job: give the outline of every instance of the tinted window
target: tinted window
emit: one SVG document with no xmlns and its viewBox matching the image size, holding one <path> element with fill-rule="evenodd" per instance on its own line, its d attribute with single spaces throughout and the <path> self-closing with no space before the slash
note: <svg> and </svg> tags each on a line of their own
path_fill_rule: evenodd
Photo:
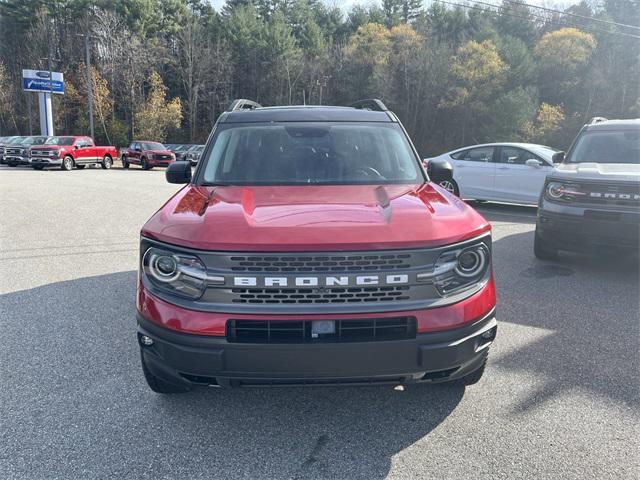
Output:
<svg viewBox="0 0 640 480">
<path fill-rule="evenodd" d="M 451 155 L 451 157 L 457 160 L 472 161 L 484 162 L 488 162 L 492 161 L 495 147 L 479 147 L 465 150 Z"/>
<path fill-rule="evenodd" d="M 157 142 L 143 142 L 141 143 L 143 150 L 166 150 L 165 146 Z"/>
<path fill-rule="evenodd" d="M 241 124 L 221 125 L 215 134 L 213 147 L 206 161 L 203 177 L 204 183 L 221 183 L 263 185 L 304 184 L 351 184 L 420 183 L 424 181 L 416 159 L 403 132 L 397 124 L 328 123 L 295 122 L 283 124 Z"/>
<path fill-rule="evenodd" d="M 542 161 L 538 156 L 532 153 L 520 148 L 512 147 L 503 147 L 502 146 L 499 161 L 501 163 L 523 165 L 525 164 L 526 160 L 533 159 Z"/>
<path fill-rule="evenodd" d="M 572 163 L 582 163 L 586 162 L 605 163 L 640 163 L 640 128 L 612 131 L 597 130 L 584 132 L 578 139 L 574 147 L 567 158 L 567 162 Z"/>
</svg>

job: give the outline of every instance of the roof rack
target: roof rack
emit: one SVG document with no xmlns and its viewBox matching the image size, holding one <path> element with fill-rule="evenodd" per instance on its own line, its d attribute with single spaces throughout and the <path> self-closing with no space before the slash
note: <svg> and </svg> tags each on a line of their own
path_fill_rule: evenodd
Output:
<svg viewBox="0 0 640 480">
<path fill-rule="evenodd" d="M 230 112 L 241 110 L 252 110 L 256 108 L 261 108 L 262 106 L 256 102 L 246 99 L 235 99 L 225 111 Z"/>
<path fill-rule="evenodd" d="M 594 124 L 604 122 L 608 120 L 608 119 L 604 117 L 600 117 L 596 116 L 596 117 L 591 118 L 588 124 Z"/>
<path fill-rule="evenodd" d="M 388 111 L 388 109 L 382 101 L 378 99 L 364 99 L 355 102 L 348 106 L 358 109 L 363 109 L 375 111 Z"/>
</svg>

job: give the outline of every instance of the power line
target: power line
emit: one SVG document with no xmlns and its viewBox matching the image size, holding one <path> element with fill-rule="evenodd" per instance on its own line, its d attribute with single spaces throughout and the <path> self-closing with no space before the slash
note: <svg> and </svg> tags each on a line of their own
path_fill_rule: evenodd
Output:
<svg viewBox="0 0 640 480">
<path fill-rule="evenodd" d="M 613 35 L 624 36 L 636 39 L 640 39 L 640 36 L 635 35 L 624 32 L 617 32 L 595 28 L 590 26 L 580 26 L 573 24 L 563 24 L 551 21 L 551 20 L 545 17 L 531 13 L 530 16 L 541 19 L 545 23 L 561 27 L 571 27 L 583 29 L 592 32 L 598 32 Z M 453 6 L 485 12 L 503 15 L 526 20 L 530 20 L 530 18 L 520 15 L 514 15 L 513 13 L 499 12 L 493 10 L 471 5 L 452 2 L 445 0 L 433 0 L 433 1 Z M 467 0 L 472 2 L 489 6 L 497 9 L 504 8 L 498 5 L 491 4 L 476 0 Z M 510 12 L 513 11 L 506 9 Z"/>
<path fill-rule="evenodd" d="M 640 31 L 640 26 L 625 24 L 620 23 L 587 16 L 577 14 L 570 12 L 562 11 L 545 7 L 539 6 L 534 5 L 523 2 L 512 0 L 505 0 L 506 2 L 517 5 L 526 6 L 530 8 L 534 8 L 545 11 L 558 14 L 570 16 L 582 19 L 621 27 L 635 29 Z"/>
</svg>

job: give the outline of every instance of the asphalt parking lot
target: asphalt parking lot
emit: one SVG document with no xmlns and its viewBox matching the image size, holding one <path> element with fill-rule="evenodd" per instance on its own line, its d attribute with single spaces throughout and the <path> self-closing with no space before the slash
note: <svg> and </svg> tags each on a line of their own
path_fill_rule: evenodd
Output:
<svg viewBox="0 0 640 480">
<path fill-rule="evenodd" d="M 494 225 L 494 267 L 498 290 L 499 335 L 491 353 L 488 371 L 480 383 L 466 389 L 458 385 L 416 386 L 401 391 L 388 387 L 245 389 L 205 389 L 179 396 L 157 396 L 146 387 L 140 368 L 135 334 L 134 299 L 139 227 L 179 187 L 165 183 L 163 170 L 132 170 L 35 171 L 0 166 L 0 478 L 365 478 L 638 478 L 640 442 L 639 368 L 640 336 L 639 270 L 637 261 L 618 257 L 589 258 L 566 254 L 557 262 L 540 262 L 532 254 L 535 208 L 485 204 L 477 207 Z"/>
</svg>

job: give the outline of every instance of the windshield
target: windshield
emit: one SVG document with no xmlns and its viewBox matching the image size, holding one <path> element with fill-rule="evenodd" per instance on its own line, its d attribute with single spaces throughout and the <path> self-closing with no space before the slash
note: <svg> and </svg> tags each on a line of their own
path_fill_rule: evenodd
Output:
<svg viewBox="0 0 640 480">
<path fill-rule="evenodd" d="M 166 147 L 160 143 L 156 142 L 141 142 L 142 149 L 145 150 L 166 150 Z"/>
<path fill-rule="evenodd" d="M 23 139 L 20 143 L 20 144 L 25 145 L 40 145 L 44 143 L 47 139 L 47 137 L 41 136 L 31 136 Z"/>
<path fill-rule="evenodd" d="M 367 184 L 420 183 L 424 181 L 415 156 L 401 128 L 396 123 L 293 122 L 278 124 L 223 124 L 218 128 L 213 140 L 214 144 L 207 158 L 202 177 L 204 184 L 265 185 L 344 184 Z"/>
<path fill-rule="evenodd" d="M 19 144 L 27 137 L 22 136 L 18 136 L 13 138 L 8 141 L 9 144 Z"/>
<path fill-rule="evenodd" d="M 530 148 L 533 152 L 537 154 L 550 161 L 551 161 L 553 154 L 558 152 L 559 150 L 551 147 L 539 145 L 537 145 Z"/>
<path fill-rule="evenodd" d="M 569 163 L 583 163 L 587 162 L 604 163 L 631 163 L 636 164 L 640 163 L 640 127 L 635 129 L 605 130 L 599 130 L 587 131 L 580 136 L 568 157 L 566 161 Z"/>
<path fill-rule="evenodd" d="M 48 145 L 72 145 L 73 143 L 73 137 L 51 137 L 43 144 Z"/>
</svg>

